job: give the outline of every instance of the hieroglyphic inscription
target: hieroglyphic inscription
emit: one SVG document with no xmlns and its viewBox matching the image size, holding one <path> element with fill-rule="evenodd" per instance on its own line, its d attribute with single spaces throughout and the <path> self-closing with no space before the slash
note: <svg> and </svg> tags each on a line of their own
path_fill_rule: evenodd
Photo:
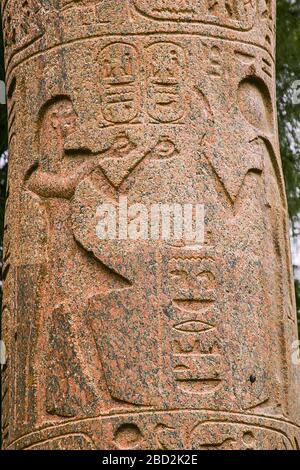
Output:
<svg viewBox="0 0 300 470">
<path fill-rule="evenodd" d="M 108 0 L 60 0 L 59 4 L 55 4 L 58 13 L 69 25 L 72 30 L 76 29 L 80 30 L 80 27 L 84 26 L 109 24 L 111 22 L 112 18 L 107 7 L 109 4 Z"/>
<path fill-rule="evenodd" d="M 190 448 L 204 450 L 260 450 L 264 449 L 273 450 L 292 450 L 292 444 L 285 434 L 268 429 L 261 426 L 254 426 L 236 423 L 207 421 L 199 424 L 194 428 L 191 434 L 191 444 Z"/>
<path fill-rule="evenodd" d="M 42 6 L 39 0 L 10 0 L 6 5 L 3 15 L 3 22 L 6 47 L 8 51 L 13 53 L 31 44 L 43 35 L 44 29 L 41 13 L 42 13 Z"/>
<path fill-rule="evenodd" d="M 124 423 L 116 429 L 114 436 L 114 440 L 117 448 L 121 450 L 137 448 L 143 438 L 141 431 L 137 425 L 130 423 Z"/>
<path fill-rule="evenodd" d="M 221 77 L 223 72 L 223 68 L 222 53 L 220 47 L 215 45 L 214 46 L 210 46 L 206 45 L 207 51 L 208 61 L 207 72 L 213 77 Z"/>
<path fill-rule="evenodd" d="M 140 103 L 140 84 L 139 79 L 138 56 L 135 47 L 125 43 L 115 43 L 109 45 L 101 51 L 99 58 L 101 95 L 102 103 L 102 112 L 104 117 L 108 122 L 116 124 L 121 123 L 130 122 L 138 115 Z"/>
<path fill-rule="evenodd" d="M 231 415 L 221 412 L 212 414 L 207 410 L 202 413 L 193 408 L 190 413 L 177 411 L 173 412 L 140 411 L 133 413 L 129 412 L 86 420 L 77 420 L 58 426 L 39 430 L 23 437 L 10 445 L 10 449 L 19 450 L 23 449 L 50 450 L 87 450 L 94 449 L 103 450 L 109 448 L 123 450 L 144 450 L 148 449 L 175 450 L 191 449 L 200 450 L 299 450 L 299 428 L 281 419 L 271 419 L 260 417 L 253 417 L 243 414 Z"/>
<path fill-rule="evenodd" d="M 203 394 L 212 392 L 220 385 L 223 377 L 223 368 L 218 331 L 216 324 L 217 320 L 214 308 L 216 297 L 217 282 L 214 270 L 214 262 L 208 258 L 189 258 L 188 252 L 185 256 L 171 259 L 169 264 L 170 276 L 169 283 L 170 295 L 173 300 L 174 317 L 171 333 L 173 360 L 173 373 L 178 386 L 184 393 Z"/>
<path fill-rule="evenodd" d="M 141 94 L 146 95 L 147 111 L 153 122 L 170 123 L 177 122 L 183 118 L 186 110 L 184 81 L 186 70 L 186 63 L 185 54 L 181 46 L 175 43 L 159 42 L 151 45 L 144 52 L 146 59 L 147 80 L 146 89 L 141 90 L 141 80 L 139 66 L 139 54 L 134 46 L 124 43 L 114 43 L 107 46 L 102 50 L 99 56 L 100 82 L 100 91 L 103 116 L 107 122 L 114 124 L 135 123 L 141 109 Z"/>
<path fill-rule="evenodd" d="M 184 90 L 185 68 L 185 54 L 182 48 L 176 44 L 163 42 L 151 45 L 147 50 L 147 75 L 148 81 L 147 85 L 148 111 L 149 115 L 155 120 L 159 122 L 176 122 L 184 116 L 185 110 Z"/>
<path fill-rule="evenodd" d="M 138 11 L 146 16 L 157 20 L 208 23 L 216 24 L 235 29 L 242 29 L 246 30 L 251 28 L 253 24 L 257 9 L 257 4 L 255 0 L 180 0 L 175 2 L 172 0 L 156 0 L 149 2 L 146 0 L 133 0 L 133 4 Z"/>
</svg>

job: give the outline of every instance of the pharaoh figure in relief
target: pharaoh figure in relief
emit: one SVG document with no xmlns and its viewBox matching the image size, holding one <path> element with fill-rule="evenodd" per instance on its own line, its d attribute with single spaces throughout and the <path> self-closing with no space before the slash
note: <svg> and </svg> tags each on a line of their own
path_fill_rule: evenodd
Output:
<svg viewBox="0 0 300 470">
<path fill-rule="evenodd" d="M 9 195 L 6 213 L 3 328 L 8 354 L 3 391 L 4 414 L 3 425 L 4 447 L 10 449 L 279 449 L 300 448 L 299 372 L 291 360 L 297 330 L 288 233 L 287 205 L 278 142 L 274 80 L 274 37 L 275 3 L 271 0 L 118 0 L 26 2 L 16 11 L 13 0 L 8 0 L 2 4 L 5 31 L 10 139 Z M 188 206 L 204 208 L 204 238 L 193 228 L 194 237 L 162 235 L 164 220 L 175 209 L 184 220 Z M 12 43 L 15 31 L 13 24 L 27 34 L 19 48 Z M 103 236 L 103 229 L 110 227 L 114 236 Z"/>
</svg>

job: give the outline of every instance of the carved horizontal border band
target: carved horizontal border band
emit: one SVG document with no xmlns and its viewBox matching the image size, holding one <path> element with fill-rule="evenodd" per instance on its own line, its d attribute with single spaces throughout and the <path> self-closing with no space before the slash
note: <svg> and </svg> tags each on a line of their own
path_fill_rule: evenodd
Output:
<svg viewBox="0 0 300 470">
<path fill-rule="evenodd" d="M 77 41 L 104 36 L 117 36 L 166 34 L 170 36 L 174 34 L 189 34 L 235 41 L 260 47 L 266 51 L 273 57 L 274 45 L 274 2 L 267 2 L 259 0 L 253 0 L 237 10 L 231 8 L 230 4 L 244 5 L 244 2 L 232 2 L 225 0 L 214 2 L 210 0 L 196 0 L 176 3 L 176 7 L 168 7 L 168 2 L 157 0 L 151 3 L 138 0 L 122 0 L 116 9 L 115 2 L 94 0 L 87 3 L 83 0 L 71 1 L 59 1 L 29 0 L 20 8 L 15 4 L 17 0 L 8 0 L 2 4 L 6 54 L 6 64 L 8 73 L 16 66 L 31 57 L 58 46 L 73 43 Z M 193 8 L 186 8 L 185 4 L 191 4 Z"/>
<path fill-rule="evenodd" d="M 93 450 L 110 448 L 123 450 L 130 449 L 195 449 L 199 450 L 216 449 L 232 449 L 237 448 L 247 450 L 270 450 L 299 449 L 300 428 L 284 420 L 275 418 L 267 418 L 263 416 L 220 412 L 211 412 L 203 410 L 173 411 L 149 411 L 111 415 L 72 421 L 64 424 L 50 426 L 24 436 L 9 445 L 9 449 L 61 449 L 65 450 L 69 448 L 81 450 L 86 449 Z"/>
</svg>

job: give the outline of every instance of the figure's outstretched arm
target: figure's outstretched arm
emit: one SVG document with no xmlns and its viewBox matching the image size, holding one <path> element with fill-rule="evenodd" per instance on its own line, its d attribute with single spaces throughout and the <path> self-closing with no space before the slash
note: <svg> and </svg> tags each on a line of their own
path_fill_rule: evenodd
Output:
<svg viewBox="0 0 300 470">
<path fill-rule="evenodd" d="M 25 177 L 25 184 L 28 189 L 41 197 L 49 198 L 53 197 L 69 199 L 73 196 L 76 188 L 80 181 L 91 172 L 92 172 L 96 165 L 95 160 L 82 163 L 75 171 L 62 173 L 60 174 L 42 171 L 37 163 L 30 168 Z"/>
</svg>

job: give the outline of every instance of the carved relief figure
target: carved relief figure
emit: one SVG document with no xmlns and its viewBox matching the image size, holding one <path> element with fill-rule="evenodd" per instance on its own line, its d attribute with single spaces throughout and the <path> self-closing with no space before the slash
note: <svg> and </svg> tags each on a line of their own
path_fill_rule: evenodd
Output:
<svg viewBox="0 0 300 470">
<path fill-rule="evenodd" d="M 289 276 L 288 264 L 283 253 L 279 247 L 285 245 L 287 251 L 285 231 L 286 205 L 283 178 L 278 159 L 271 142 L 274 130 L 272 100 L 268 88 L 264 82 L 257 77 L 248 77 L 240 83 L 238 93 L 239 106 L 242 114 L 256 132 L 256 136 L 251 142 L 252 152 L 258 156 L 261 163 L 260 179 L 261 191 L 257 198 L 262 210 L 262 218 L 267 229 L 263 240 L 266 257 L 262 262 L 261 282 L 264 286 L 265 297 L 268 299 L 263 311 L 266 323 L 270 314 L 273 319 L 274 336 L 278 338 L 277 348 L 287 350 L 284 341 L 285 334 L 281 325 L 288 323 L 289 313 L 292 309 L 293 299 L 290 293 L 286 276 Z M 272 365 L 269 370 L 274 384 L 273 394 L 276 398 L 272 405 L 276 405 L 282 414 L 286 411 L 286 364 L 287 358 L 282 355 L 281 372 Z M 267 406 L 271 405 L 267 401 Z"/>
<path fill-rule="evenodd" d="M 67 137 L 76 130 L 77 116 L 69 97 L 59 96 L 44 105 L 39 115 L 39 147 L 40 159 L 26 174 L 26 188 L 39 197 L 45 207 L 48 219 L 47 268 L 47 280 L 44 288 L 43 301 L 45 313 L 43 320 L 49 329 L 48 359 L 49 363 L 46 369 L 46 409 L 48 413 L 66 417 L 75 416 L 83 406 L 94 406 L 96 398 L 92 389 L 87 383 L 83 390 L 79 383 L 83 380 L 79 347 L 72 325 L 75 316 L 81 312 L 86 302 L 80 294 L 74 298 L 74 291 L 81 292 L 83 285 L 87 286 L 86 293 L 88 297 L 91 276 L 96 281 L 101 269 L 95 266 L 96 262 L 78 247 L 73 239 L 70 223 L 70 200 L 79 181 L 95 167 L 95 162 L 82 154 L 74 158 L 65 155 L 64 147 Z"/>
</svg>

